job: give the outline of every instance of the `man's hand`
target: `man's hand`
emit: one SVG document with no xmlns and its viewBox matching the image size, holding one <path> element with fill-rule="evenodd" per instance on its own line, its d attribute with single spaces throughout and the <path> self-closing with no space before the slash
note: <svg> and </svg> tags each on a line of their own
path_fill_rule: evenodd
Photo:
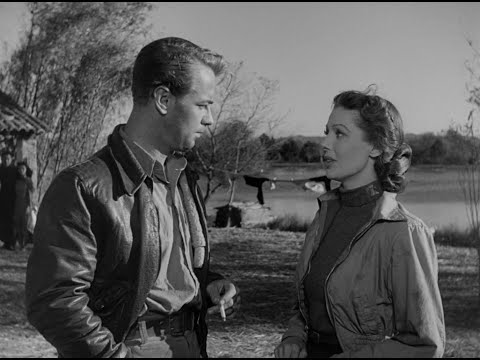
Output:
<svg viewBox="0 0 480 360">
<path fill-rule="evenodd" d="M 275 358 L 306 358 L 307 356 L 306 345 L 303 341 L 293 338 L 289 338 L 284 341 L 280 343 L 274 351 Z"/>
<path fill-rule="evenodd" d="M 221 313 L 221 306 L 225 311 L 225 315 L 228 316 L 234 313 L 236 307 L 238 309 L 240 303 L 239 288 L 229 281 L 224 279 L 212 281 L 207 287 L 206 290 L 212 302 L 215 306 L 210 307 L 208 310 L 208 314 Z"/>
</svg>

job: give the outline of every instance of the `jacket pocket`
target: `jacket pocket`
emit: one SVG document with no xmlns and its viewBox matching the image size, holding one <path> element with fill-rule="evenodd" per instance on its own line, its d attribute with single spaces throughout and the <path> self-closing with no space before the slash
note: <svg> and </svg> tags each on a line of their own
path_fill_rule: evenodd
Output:
<svg viewBox="0 0 480 360">
<path fill-rule="evenodd" d="M 358 326 L 361 332 L 366 335 L 371 335 L 378 334 L 380 329 L 379 316 L 376 304 L 371 302 L 368 297 L 365 293 L 364 295 L 360 295 L 353 298 L 353 304 L 356 318 L 358 322 Z"/>
<path fill-rule="evenodd" d="M 125 307 L 130 291 L 124 284 L 114 284 L 110 286 L 102 289 L 92 296 L 90 301 L 89 306 L 102 320 L 103 325 L 111 329 L 115 327 L 122 318 Z"/>
</svg>

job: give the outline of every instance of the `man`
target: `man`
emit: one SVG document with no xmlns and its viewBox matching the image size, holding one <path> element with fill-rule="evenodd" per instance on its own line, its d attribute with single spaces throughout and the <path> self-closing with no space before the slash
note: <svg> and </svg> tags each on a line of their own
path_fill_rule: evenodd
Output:
<svg viewBox="0 0 480 360">
<path fill-rule="evenodd" d="M 182 153 L 191 148 L 205 127 L 212 124 L 211 108 L 215 91 L 216 79 L 225 66 L 221 56 L 180 38 L 164 38 L 151 43 L 141 50 L 134 65 L 132 87 L 134 105 L 127 124 L 117 126 L 109 137 L 107 146 L 86 161 L 63 171 L 54 180 L 45 195 L 39 210 L 34 236 L 34 246 L 28 263 L 26 285 L 27 318 L 56 349 L 61 357 L 206 357 L 206 313 L 218 313 L 221 307 L 231 313 L 238 291 L 232 283 L 209 271 L 209 248 L 206 228 L 205 209 L 195 175 L 187 166 Z"/>
<path fill-rule="evenodd" d="M 13 163 L 13 154 L 7 150 L 2 153 L 2 163 L 0 167 L 0 240 L 4 241 L 3 248 L 10 250 L 15 250 L 13 235 L 13 223 L 15 196 L 16 168 Z"/>
</svg>

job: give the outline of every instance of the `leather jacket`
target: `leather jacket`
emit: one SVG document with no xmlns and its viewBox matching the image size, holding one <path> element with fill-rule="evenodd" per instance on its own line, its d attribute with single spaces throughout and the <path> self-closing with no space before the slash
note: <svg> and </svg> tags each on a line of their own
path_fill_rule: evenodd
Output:
<svg viewBox="0 0 480 360">
<path fill-rule="evenodd" d="M 135 323 L 144 306 L 146 297 L 157 277 L 160 267 L 159 217 L 152 199 L 152 180 L 148 177 L 119 134 L 120 124 L 109 137 L 107 145 L 87 160 L 64 170 L 55 178 L 46 193 L 40 206 L 34 234 L 34 246 L 28 262 L 26 280 L 26 305 L 28 321 L 57 349 L 59 357 L 125 357 L 130 354 L 123 342 L 129 330 Z M 222 277 L 209 271 L 209 246 L 207 241 L 205 263 L 195 273 L 199 281 L 203 307 L 197 313 L 196 330 L 203 357 L 207 357 L 206 344 L 207 329 L 205 321 L 206 310 L 209 305 L 205 290 L 208 283 Z M 187 167 L 186 172 L 188 183 L 194 198 L 205 237 L 207 239 L 205 208 L 197 181 L 199 177 Z"/>
</svg>

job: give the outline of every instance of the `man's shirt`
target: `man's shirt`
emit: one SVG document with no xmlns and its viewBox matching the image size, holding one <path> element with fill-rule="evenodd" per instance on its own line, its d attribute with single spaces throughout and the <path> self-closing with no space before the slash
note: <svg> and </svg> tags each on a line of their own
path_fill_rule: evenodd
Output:
<svg viewBox="0 0 480 360">
<path fill-rule="evenodd" d="M 187 304 L 198 298 L 199 290 L 199 283 L 193 271 L 191 238 L 188 223 L 188 219 L 182 201 L 183 195 L 178 184 L 180 176 L 186 176 L 183 172 L 188 161 L 183 157 L 167 156 L 160 153 L 154 158 L 137 143 L 128 138 L 122 128 L 119 132 L 147 175 L 153 179 L 153 202 L 157 210 L 159 221 L 159 238 L 161 253 L 159 274 L 155 283 L 148 295 L 146 301 L 148 312 L 144 317 L 154 318 L 154 313 L 171 314 L 181 309 L 183 305 Z"/>
</svg>

